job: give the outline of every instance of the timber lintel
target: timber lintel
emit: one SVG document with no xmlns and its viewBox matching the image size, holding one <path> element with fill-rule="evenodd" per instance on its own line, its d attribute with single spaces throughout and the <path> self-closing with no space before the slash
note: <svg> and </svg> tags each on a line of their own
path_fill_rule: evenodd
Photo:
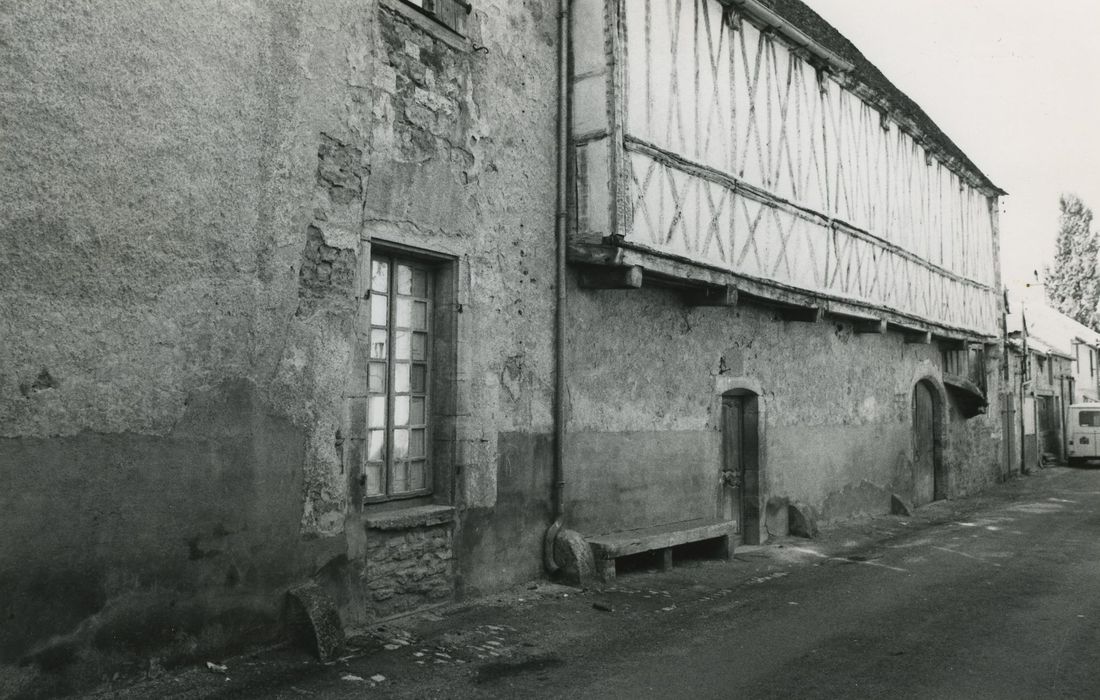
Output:
<svg viewBox="0 0 1100 700">
<path fill-rule="evenodd" d="M 731 306 L 745 304 L 759 304 L 777 311 L 782 320 L 817 322 L 827 313 L 851 321 L 857 334 L 884 334 L 889 330 L 900 332 L 907 343 L 930 344 L 933 337 L 974 342 L 996 342 L 995 338 L 966 329 L 940 325 L 887 308 L 792 287 L 784 284 L 736 273 L 627 242 L 619 236 L 574 236 L 567 248 L 568 262 L 579 270 L 582 288 L 635 289 L 644 284 L 678 290 L 686 295 L 685 302 L 697 306 Z M 600 273 L 599 268 L 618 272 Z"/>
<path fill-rule="evenodd" d="M 813 323 L 819 322 L 825 313 L 823 307 L 804 307 L 792 306 L 790 307 L 775 307 L 777 315 L 784 321 L 792 322 Z"/>
<path fill-rule="evenodd" d="M 907 344 L 918 344 L 927 345 L 931 344 L 932 335 L 931 331 L 926 330 L 920 331 L 922 330 L 903 329 L 904 342 Z"/>
<path fill-rule="evenodd" d="M 731 284 L 722 286 L 708 286 L 689 290 L 686 297 L 688 304 L 694 306 L 707 306 L 730 307 L 737 305 L 739 296 L 737 288 Z"/>
<path fill-rule="evenodd" d="M 858 320 L 853 323 L 855 333 L 860 334 L 873 334 L 882 335 L 886 334 L 888 322 L 884 319 L 870 319 L 866 320 Z"/>
</svg>

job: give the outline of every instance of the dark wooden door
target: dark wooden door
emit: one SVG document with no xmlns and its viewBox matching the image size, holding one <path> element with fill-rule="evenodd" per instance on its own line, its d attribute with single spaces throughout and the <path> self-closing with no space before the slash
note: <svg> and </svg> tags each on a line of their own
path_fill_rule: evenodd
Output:
<svg viewBox="0 0 1100 700">
<path fill-rule="evenodd" d="M 1059 417 L 1054 396 L 1046 395 L 1036 396 L 1036 405 L 1039 441 L 1039 453 L 1041 459 L 1048 456 L 1054 460 L 1059 459 L 1061 454 Z"/>
<path fill-rule="evenodd" d="M 722 444 L 722 452 L 723 516 L 734 523 L 738 534 L 742 534 L 741 522 L 742 514 L 743 475 L 742 452 L 742 434 L 743 412 L 739 397 L 725 396 L 722 402 L 722 424 L 721 428 Z"/>
<path fill-rule="evenodd" d="M 1014 471 L 1017 467 L 1015 454 L 1017 441 L 1016 424 L 1015 396 L 1011 393 L 1004 393 L 1002 397 L 1002 430 L 1004 450 L 1004 462 L 1002 472 L 1002 477 L 1006 477 Z"/>
<path fill-rule="evenodd" d="M 914 491 L 913 500 L 916 505 L 926 504 L 934 500 L 936 495 L 935 435 L 934 402 L 931 391 L 925 383 L 921 382 L 916 385 L 914 393 Z"/>
<path fill-rule="evenodd" d="M 753 395 L 732 395 L 722 397 L 722 453 L 724 516 L 736 524 L 743 544 L 756 544 L 760 543 L 759 476 L 759 414 L 757 397 Z"/>
</svg>

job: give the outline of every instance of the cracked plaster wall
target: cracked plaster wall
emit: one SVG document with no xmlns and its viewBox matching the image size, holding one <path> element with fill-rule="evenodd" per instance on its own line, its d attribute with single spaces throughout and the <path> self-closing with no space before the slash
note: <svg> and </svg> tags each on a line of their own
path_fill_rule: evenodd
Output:
<svg viewBox="0 0 1100 700">
<path fill-rule="evenodd" d="M 451 396 L 436 423 L 450 427 L 455 478 L 453 499 L 460 512 L 455 540 L 456 582 L 460 595 L 489 590 L 540 575 L 541 535 L 549 519 L 545 437 L 551 430 L 556 85 L 556 16 L 541 2 L 477 2 L 469 22 L 469 50 L 455 50 L 384 1 L 377 31 L 377 66 L 370 124 L 371 175 L 364 202 L 364 234 L 372 244 L 401 243 L 454 257 L 454 364 L 447 379 Z"/>
<path fill-rule="evenodd" d="M 367 545 L 344 532 L 360 527 L 336 441 L 356 349 L 356 289 L 372 238 L 454 255 L 458 282 L 457 349 L 452 416 L 457 466 L 456 503 L 477 525 L 456 533 L 456 550 L 483 551 L 508 533 L 489 516 L 501 498 L 517 517 L 537 517 L 514 494 L 528 487 L 496 479 L 500 463 L 533 479 L 531 445 L 550 430 L 554 147 L 554 16 L 539 3 L 477 2 L 466 49 L 450 50 L 392 10 L 393 1 L 186 3 L 99 0 L 58 6 L 13 5 L 0 29 L 0 79 L 8 87 L 0 152 L 0 268 L 0 476 L 5 484 L 0 531 L 0 669 L 29 658 L 64 683 L 87 683 L 96 669 L 140 651 L 171 662 L 270 633 L 282 588 Z M 529 557 L 480 577 L 475 554 L 458 574 L 487 589 L 538 573 L 540 531 L 511 543 L 531 549 Z"/>
<path fill-rule="evenodd" d="M 758 387 L 764 424 L 762 501 L 773 497 L 809 505 L 823 521 L 889 512 L 891 492 L 906 495 L 912 488 L 912 388 L 922 375 L 941 376 L 938 345 L 906 345 L 898 334 L 858 335 L 849 324 L 829 319 L 816 323 L 784 322 L 762 307 L 693 308 L 669 290 L 595 291 L 574 288 L 570 290 L 572 335 L 569 345 L 570 432 L 567 477 L 571 522 L 584 533 L 628 529 L 716 515 L 721 441 L 719 427 L 722 393 L 733 385 Z M 989 413 L 966 421 L 951 408 L 945 454 L 950 496 L 964 495 L 996 481 L 1001 450 L 996 363 L 990 363 Z"/>
</svg>

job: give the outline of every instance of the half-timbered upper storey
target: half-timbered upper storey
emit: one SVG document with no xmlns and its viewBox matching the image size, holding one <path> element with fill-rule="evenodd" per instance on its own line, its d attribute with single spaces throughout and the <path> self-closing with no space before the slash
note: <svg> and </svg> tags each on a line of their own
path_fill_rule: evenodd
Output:
<svg viewBox="0 0 1100 700">
<path fill-rule="evenodd" d="M 796 0 L 576 0 L 574 7 L 573 129 L 577 180 L 577 219 L 572 254 L 575 262 L 602 262 L 657 270 L 662 277 L 691 276 L 769 296 L 768 290 L 817 301 L 824 308 L 913 327 L 974 337 L 996 336 L 999 329 L 997 213 L 999 191 L 929 119 L 828 24 Z"/>
</svg>

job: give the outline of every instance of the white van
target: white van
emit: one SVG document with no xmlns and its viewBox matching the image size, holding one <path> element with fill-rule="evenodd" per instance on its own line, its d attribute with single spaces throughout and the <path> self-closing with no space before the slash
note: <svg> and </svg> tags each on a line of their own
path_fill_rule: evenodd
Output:
<svg viewBox="0 0 1100 700">
<path fill-rule="evenodd" d="M 1084 403 L 1070 405 L 1067 423 L 1067 457 L 1070 465 L 1079 464 L 1091 459 L 1100 459 L 1100 403 Z"/>
</svg>

